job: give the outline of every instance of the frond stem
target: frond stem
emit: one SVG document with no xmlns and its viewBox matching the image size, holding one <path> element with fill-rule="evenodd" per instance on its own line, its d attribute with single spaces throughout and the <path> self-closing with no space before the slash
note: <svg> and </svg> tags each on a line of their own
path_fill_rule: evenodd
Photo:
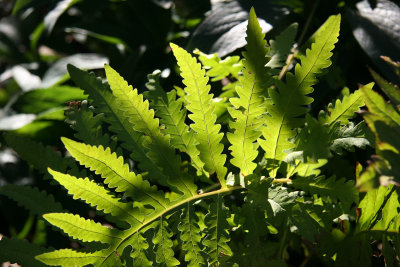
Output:
<svg viewBox="0 0 400 267">
<path fill-rule="evenodd" d="M 292 180 L 289 178 L 276 178 L 271 182 L 274 183 L 284 183 L 289 184 L 287 183 L 292 183 Z"/>
</svg>

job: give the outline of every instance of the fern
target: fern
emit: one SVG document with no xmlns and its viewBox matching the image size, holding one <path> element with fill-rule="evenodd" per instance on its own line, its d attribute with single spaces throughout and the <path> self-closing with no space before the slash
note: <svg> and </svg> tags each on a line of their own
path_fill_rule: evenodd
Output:
<svg viewBox="0 0 400 267">
<path fill-rule="evenodd" d="M 349 95 L 345 95 L 341 101 L 338 99 L 336 100 L 335 105 L 331 104 L 328 107 L 326 113 L 321 111 L 319 115 L 319 122 L 323 124 L 326 123 L 330 126 L 334 125 L 338 120 L 343 125 L 348 123 L 350 119 L 354 118 L 355 112 L 359 111 L 362 106 L 364 106 L 364 98 L 363 100 L 361 89 L 358 89 L 353 93 Z M 372 88 L 373 84 L 371 83 L 363 87 L 368 88 Z"/>
<path fill-rule="evenodd" d="M 200 266 L 205 264 L 205 262 L 202 250 L 200 246 L 201 240 L 201 231 L 198 225 L 198 216 L 194 212 L 193 203 L 188 202 L 186 207 L 182 211 L 181 217 L 181 221 L 177 229 L 181 232 L 180 237 L 183 243 L 182 246 L 186 254 L 185 257 L 185 261 L 187 261 L 189 266 Z"/>
<path fill-rule="evenodd" d="M 63 209 L 52 197 L 32 187 L 9 185 L 0 188 L 0 194 L 15 200 L 82 245 L 80 249 L 46 249 L 4 237 L 0 244 L 1 260 L 17 261 L 28 266 L 54 265 L 69 266 L 234 266 L 238 264 L 246 266 L 285 265 L 287 252 L 298 244 L 310 253 L 306 260 L 317 258 L 327 264 L 350 265 L 354 263 L 348 251 L 354 252 L 357 258 L 367 265 L 371 257 L 370 244 L 379 238 L 385 258 L 394 262 L 398 254 L 395 250 L 400 244 L 398 237 L 400 223 L 398 193 L 394 185 L 370 190 L 358 205 L 359 193 L 351 177 L 335 176 L 330 173 L 333 163 L 331 157 L 364 148 L 374 142 L 364 122 L 356 123 L 352 120 L 365 102 L 368 111 L 361 112 L 375 137 L 377 155 L 364 172 L 357 166 L 357 183 L 378 179 L 397 184 L 400 170 L 397 165 L 399 152 L 400 114 L 396 108 L 378 96 L 369 84 L 331 104 L 316 118 L 308 114 L 306 106 L 312 102 L 310 94 L 318 76 L 330 65 L 330 57 L 339 33 L 340 16 L 332 16 L 312 39 L 314 43 L 283 82 L 276 76 L 293 44 L 296 26 L 292 26 L 268 44 L 252 8 L 249 18 L 244 56 L 222 59 L 197 52 L 198 59 L 176 45 L 170 44 L 178 63 L 185 88 L 163 92 L 159 70 L 148 76 L 147 91 L 142 94 L 131 86 L 110 66 L 105 66 L 107 82 L 72 66 L 68 66 L 69 74 L 88 96 L 88 101 L 67 110 L 67 121 L 76 132 L 75 136 L 80 142 L 65 137 L 61 138 L 66 150 L 65 156 L 30 140 L 7 134 L 5 139 L 42 174 L 47 170 L 53 178 L 73 199 L 82 201 L 98 211 L 98 215 L 90 219 Z M 220 80 L 229 80 L 236 91 L 210 87 Z M 29 251 L 27 259 L 21 256 L 18 246 Z M 295 244 L 287 239 L 295 237 Z M 193 124 L 187 125 L 187 116 Z"/>
<path fill-rule="evenodd" d="M 94 222 L 90 220 L 86 220 L 78 215 L 63 213 L 50 213 L 43 216 L 49 223 L 60 228 L 67 234 L 73 238 L 79 239 L 86 242 L 90 242 L 97 241 L 103 243 L 109 243 L 117 241 L 121 239 L 122 232 L 115 229 L 111 229 Z"/>
<path fill-rule="evenodd" d="M 226 228 L 227 228 L 226 215 L 227 211 L 223 204 L 223 195 L 219 194 L 213 197 L 213 202 L 210 207 L 209 212 L 205 218 L 205 222 L 207 229 L 207 233 L 203 241 L 205 247 L 205 251 L 209 257 L 209 263 L 213 264 L 222 262 L 226 260 L 226 256 L 231 256 L 232 254 L 231 250 L 227 244 L 229 237 Z"/>
<path fill-rule="evenodd" d="M 222 154 L 223 146 L 220 142 L 224 134 L 219 133 L 221 127 L 216 123 L 216 115 L 213 114 L 214 106 L 212 99 L 213 96 L 209 94 L 210 86 L 207 85 L 208 79 L 205 75 L 205 71 L 201 69 L 201 65 L 191 55 L 181 48 L 171 43 L 171 45 L 181 71 L 181 75 L 183 78 L 183 82 L 186 86 L 185 91 L 186 93 L 187 109 L 193 113 L 188 116 L 194 123 L 189 126 L 196 132 L 195 137 L 199 143 L 197 146 L 200 152 L 199 158 L 205 163 L 204 168 L 211 174 L 215 172 L 222 187 L 226 187 L 225 176 L 228 170 L 224 166 L 226 155 Z"/>
<path fill-rule="evenodd" d="M 331 51 L 338 39 L 340 20 L 340 15 L 330 18 L 326 23 L 325 29 L 311 46 L 311 50 L 307 50 L 306 56 L 301 57 L 301 65 L 297 64 L 295 68 L 295 74 L 288 73 L 286 76 L 286 82 L 277 81 L 277 88 L 268 90 L 271 101 L 267 104 L 267 108 L 269 116 L 266 116 L 266 125 L 262 131 L 263 139 L 259 138 L 259 142 L 265 153 L 265 157 L 270 161 L 271 171 L 271 176 L 276 178 L 277 167 L 280 161 L 286 157 L 286 152 L 294 147 L 294 144 L 288 141 L 296 136 L 295 129 L 301 126 L 304 121 L 303 115 L 308 111 L 304 106 L 312 102 L 312 98 L 306 96 L 313 91 L 312 86 L 317 82 L 316 75 L 320 74 L 324 68 L 329 67 L 331 63 L 329 59 L 332 55 Z"/>
<path fill-rule="evenodd" d="M 228 110 L 230 114 L 235 121 L 230 125 L 235 131 L 226 135 L 232 145 L 229 149 L 232 151 L 232 157 L 231 163 L 240 169 L 241 174 L 245 176 L 251 174 L 258 165 L 253 162 L 258 154 L 258 145 L 256 141 L 261 135 L 260 129 L 264 120 L 264 115 L 266 111 L 264 98 L 267 97 L 267 92 L 266 87 L 269 81 L 268 73 L 265 67 L 268 61 L 266 57 L 268 51 L 262 30 L 258 23 L 254 10 L 252 9 L 249 16 L 249 22 L 247 30 L 247 41 L 245 57 L 243 62 L 244 68 L 242 71 L 243 75 L 239 80 L 240 85 L 235 88 L 239 98 L 231 98 L 230 101 L 234 107 Z"/>
</svg>

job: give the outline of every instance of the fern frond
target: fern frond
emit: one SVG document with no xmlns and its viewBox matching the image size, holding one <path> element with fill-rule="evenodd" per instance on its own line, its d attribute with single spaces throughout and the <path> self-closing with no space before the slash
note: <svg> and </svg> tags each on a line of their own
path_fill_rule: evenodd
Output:
<svg viewBox="0 0 400 267">
<path fill-rule="evenodd" d="M 274 69 L 282 67 L 286 64 L 286 60 L 294 44 L 294 42 L 297 32 L 298 24 L 294 23 L 288 27 L 282 32 L 273 40 L 270 41 L 271 50 L 267 53 L 270 58 L 266 66 Z"/>
<path fill-rule="evenodd" d="M 155 233 L 154 237 L 152 241 L 156 247 L 155 251 L 156 255 L 156 262 L 161 264 L 165 264 L 167 266 L 176 266 L 181 263 L 174 257 L 173 244 L 171 237 L 174 235 L 168 227 L 168 224 L 162 216 L 161 216 L 159 221 L 155 222 Z"/>
<path fill-rule="evenodd" d="M 313 177 L 308 177 L 300 178 L 293 180 L 293 187 L 297 188 L 310 193 L 325 197 L 329 196 L 334 202 L 340 200 L 345 206 L 350 207 L 352 203 L 358 204 L 358 191 L 355 186 L 353 181 L 347 181 L 343 178 L 341 179 L 337 179 L 333 176 L 327 179 L 325 176 L 320 176 L 315 178 Z"/>
<path fill-rule="evenodd" d="M 204 250 L 207 254 L 209 258 L 209 264 L 215 264 L 219 265 L 219 263 L 225 261 L 228 257 L 226 256 L 231 256 L 232 252 L 230 248 L 227 244 L 229 240 L 229 236 L 227 230 L 229 226 L 226 220 L 227 216 L 227 208 L 223 204 L 223 195 L 219 194 L 213 197 L 213 202 L 210 206 L 209 211 L 205 218 L 205 224 L 207 228 L 207 232 L 206 236 L 203 241 L 203 245 L 205 246 Z"/>
<path fill-rule="evenodd" d="M 87 220 L 77 215 L 65 213 L 50 213 L 43 216 L 49 223 L 63 230 L 65 233 L 74 238 L 87 242 L 97 241 L 103 243 L 113 243 L 121 240 L 121 231 L 103 226 L 98 223 L 96 223 L 92 220 Z"/>
<path fill-rule="evenodd" d="M 185 261 L 188 262 L 188 266 L 200 266 L 206 264 L 199 244 L 201 243 L 201 232 L 198 223 L 198 217 L 194 212 L 194 208 L 192 203 L 188 202 L 186 207 L 182 210 L 181 219 L 178 229 L 181 233 L 180 234 L 180 238 L 182 241 L 182 247 L 185 252 Z"/>
<path fill-rule="evenodd" d="M 143 215 L 140 215 L 136 209 L 134 209 L 132 203 L 131 205 L 121 202 L 116 198 L 107 190 L 86 178 L 84 179 L 57 172 L 49 169 L 49 173 L 63 186 L 67 189 L 69 194 L 73 195 L 73 199 L 81 199 L 90 205 L 96 208 L 127 222 L 133 226 L 141 223 L 143 219 Z"/>
<path fill-rule="evenodd" d="M 33 214 L 38 215 L 42 215 L 48 213 L 55 212 L 59 212 L 63 211 L 61 204 L 55 201 L 53 196 L 47 194 L 43 191 L 39 191 L 37 188 L 28 186 L 16 185 L 9 184 L 0 187 L 0 195 L 4 195 L 17 202 L 21 206 L 25 207 L 27 209 Z"/>
<path fill-rule="evenodd" d="M 144 205 L 148 204 L 152 206 L 157 210 L 164 210 L 169 202 L 164 196 L 162 192 L 158 191 L 156 186 L 150 186 L 149 182 L 143 180 L 141 176 L 129 171 L 129 166 L 125 164 L 123 158 L 119 157 L 108 148 L 106 150 L 101 146 L 98 147 L 82 144 L 66 138 L 61 138 L 66 148 L 77 161 L 97 174 L 99 174 L 105 179 L 104 182 L 110 188 L 116 188 L 116 192 L 122 192 L 127 196 L 131 197 L 132 200 L 140 202 Z"/>
<path fill-rule="evenodd" d="M 348 123 L 350 118 L 351 119 L 356 115 L 355 112 L 359 111 L 360 107 L 364 106 L 364 102 L 362 94 L 360 88 L 353 93 L 349 95 L 345 95 L 341 102 L 338 98 L 333 106 L 333 104 L 328 105 L 327 112 L 320 112 L 318 119 L 321 124 L 327 123 L 330 127 L 334 124 L 339 120 L 342 126 Z M 372 88 L 373 84 L 371 83 L 364 86 L 367 88 Z"/>
<path fill-rule="evenodd" d="M 311 50 L 307 50 L 306 56 L 301 57 L 301 65 L 297 64 L 295 68 L 295 74 L 287 73 L 286 78 L 286 82 L 277 81 L 277 89 L 269 89 L 269 95 L 272 101 L 267 104 L 268 115 L 265 121 L 266 126 L 263 129 L 262 134 L 265 139 L 259 139 L 259 142 L 265 152 L 265 158 L 269 161 L 272 168 L 270 176 L 275 178 L 279 162 L 286 157 L 286 151 L 292 149 L 295 145 L 288 140 L 296 136 L 296 129 L 304 123 L 304 115 L 307 111 L 306 105 L 311 103 L 314 100 L 308 96 L 313 90 L 312 86 L 317 82 L 316 76 L 331 64 L 330 58 L 332 55 L 331 51 L 334 47 L 338 39 L 340 22 L 340 15 L 330 17 L 326 23 L 325 29 L 311 46 Z"/>
<path fill-rule="evenodd" d="M 35 257 L 38 260 L 48 265 L 53 266 L 84 266 L 90 264 L 95 264 L 105 258 L 101 251 L 93 252 L 95 253 L 90 253 L 75 251 L 71 249 L 61 249 L 55 251 L 41 254 Z"/>
<path fill-rule="evenodd" d="M 7 266 L 6 262 L 17 263 L 23 266 L 42 267 L 46 265 L 39 261 L 35 260 L 35 256 L 39 254 L 44 253 L 49 250 L 36 244 L 30 243 L 26 239 L 7 238 L 3 236 L 0 242 L 0 261 Z"/>
<path fill-rule="evenodd" d="M 226 187 L 225 176 L 228 170 L 224 166 L 226 159 L 226 155 L 222 154 L 224 147 L 221 141 L 224 133 L 219 133 L 221 126 L 216 123 L 216 115 L 213 113 L 215 106 L 212 100 L 213 94 L 209 95 L 210 87 L 208 84 L 208 78 L 205 74 L 205 70 L 202 69 L 200 64 L 188 52 L 174 44 L 170 44 L 179 65 L 185 86 L 186 100 L 188 102 L 187 109 L 193 113 L 188 116 L 194 123 L 189 126 L 197 133 L 195 137 L 199 143 L 197 146 L 200 152 L 199 158 L 205 163 L 204 168 L 211 174 L 216 173 L 222 187 Z"/>
<path fill-rule="evenodd" d="M 132 151 L 131 158 L 139 163 L 138 165 L 141 170 L 149 172 L 151 177 L 157 177 L 157 179 L 164 180 L 166 179 L 165 175 L 156 163 L 146 155 L 149 150 L 143 145 L 144 139 L 142 134 L 135 131 L 128 119 L 120 109 L 120 105 L 111 92 L 109 86 L 105 84 L 94 76 L 71 65 L 68 65 L 68 71 L 73 81 L 88 94 L 90 99 L 92 99 L 97 113 L 104 113 L 105 115 L 104 120 L 111 125 L 108 129 L 117 134 L 118 140 L 122 142 L 122 146 L 130 151 Z"/>
<path fill-rule="evenodd" d="M 141 234 L 142 233 L 138 232 L 133 235 L 131 241 L 132 251 L 130 255 L 134 260 L 134 266 L 152 266 L 152 262 L 148 260 L 147 256 L 145 252 L 149 247 L 149 246 L 146 240 Z"/>
<path fill-rule="evenodd" d="M 239 85 L 235 86 L 239 98 L 231 98 L 230 101 L 234 107 L 228 109 L 230 115 L 236 120 L 230 124 L 230 128 L 234 129 L 234 133 L 228 133 L 227 137 L 232 145 L 228 148 L 232 151 L 232 156 L 231 163 L 239 168 L 243 176 L 251 174 L 258 165 L 252 161 L 258 156 L 258 143 L 255 142 L 261 135 L 260 129 L 263 124 L 266 111 L 265 104 L 265 99 L 268 94 L 267 89 L 269 78 L 268 72 L 265 66 L 268 61 L 266 57 L 269 50 L 264 39 L 265 35 L 263 33 L 253 8 L 251 9 L 249 19 L 246 41 L 247 39 L 246 51 L 244 54 L 243 66 L 243 75 L 239 79 Z"/>
<path fill-rule="evenodd" d="M 149 109 L 149 103 L 147 100 L 143 101 L 143 95 L 139 94 L 136 88 L 134 91 L 121 76 L 114 70 L 110 66 L 106 65 L 105 68 L 108 81 L 115 97 L 119 104 L 121 111 L 133 126 L 136 131 L 143 133 L 152 140 L 148 142 L 146 141 L 149 151 L 146 155 L 152 159 L 156 164 L 162 168 L 163 173 L 168 176 L 168 181 L 159 180 L 160 183 L 166 186 L 170 185 L 174 186 L 177 191 L 180 191 L 184 194 L 189 196 L 194 195 L 197 189 L 193 182 L 187 177 L 183 177 L 180 171 L 181 163 L 181 159 L 170 146 L 169 136 L 163 135 L 160 130 L 159 120 L 154 117 L 154 110 Z"/>
<path fill-rule="evenodd" d="M 195 133 L 185 124 L 186 113 L 186 109 L 182 107 L 183 101 L 181 98 L 176 99 L 176 91 L 173 90 L 166 94 L 159 82 L 160 71 L 156 71 L 148 75 L 149 82 L 146 85 L 149 90 L 149 97 L 152 101 L 151 106 L 155 108 L 157 116 L 161 118 L 161 123 L 167 127 L 163 130 L 165 134 L 169 134 L 171 138 L 171 146 L 178 149 L 182 152 L 187 153 L 190 157 L 194 166 L 197 170 L 199 175 L 203 173 L 207 175 L 209 174 L 204 170 L 204 164 L 199 157 L 199 152 L 196 146 L 198 143 L 194 136 Z"/>
</svg>

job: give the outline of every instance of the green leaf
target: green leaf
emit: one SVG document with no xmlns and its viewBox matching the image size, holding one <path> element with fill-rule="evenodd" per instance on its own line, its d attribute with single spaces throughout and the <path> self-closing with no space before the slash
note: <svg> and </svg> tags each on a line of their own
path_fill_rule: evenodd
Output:
<svg viewBox="0 0 400 267">
<path fill-rule="evenodd" d="M 107 190 L 86 178 L 84 179 L 60 173 L 49 169 L 49 173 L 63 186 L 67 189 L 69 194 L 73 195 L 73 199 L 81 199 L 90 205 L 98 209 L 111 214 L 121 220 L 126 221 L 133 226 L 141 223 L 143 214 L 142 216 L 134 209 L 132 204 L 123 203 L 119 199 L 115 197 Z"/>
<path fill-rule="evenodd" d="M 185 99 L 188 102 L 187 109 L 193 113 L 188 116 L 194 123 L 189 126 L 197 133 L 195 137 L 199 143 L 197 146 L 200 152 L 199 158 L 205 163 L 204 168 L 211 174 L 216 172 L 217 176 L 222 187 L 226 187 L 225 176 L 228 170 L 224 166 L 226 159 L 226 155 L 222 154 L 224 147 L 221 141 L 224 133 L 219 133 L 221 126 L 216 123 L 216 115 L 213 113 L 215 106 L 212 100 L 213 94 L 209 95 L 210 87 L 207 83 L 208 78 L 196 59 L 183 49 L 171 43 L 171 47 L 179 65 L 184 84 L 186 85 L 185 90 L 186 95 Z"/>
<path fill-rule="evenodd" d="M 364 106 L 364 101 L 361 90 L 360 88 L 353 93 L 349 95 L 345 95 L 341 102 L 338 98 L 333 106 L 333 104 L 328 105 L 327 112 L 320 112 L 319 117 L 319 122 L 323 124 L 326 123 L 331 127 L 333 125 L 339 120 L 342 126 L 348 123 L 350 118 L 351 119 L 356 115 L 355 112 L 359 111 L 360 107 Z M 363 88 L 372 89 L 373 83 L 364 86 Z"/>
<path fill-rule="evenodd" d="M 133 240 L 132 241 L 131 245 L 133 250 L 132 251 L 130 255 L 134 260 L 134 266 L 152 266 L 152 262 L 148 260 L 147 256 L 145 252 L 149 247 L 149 246 L 146 240 L 141 234 L 142 233 L 138 232 L 136 233 L 135 233 L 131 240 Z"/>
<path fill-rule="evenodd" d="M 170 239 L 173 235 L 173 234 L 168 227 L 168 224 L 161 215 L 159 222 L 156 223 L 156 228 L 154 237 L 152 241 L 156 247 L 156 262 L 161 264 L 165 264 L 167 266 L 176 266 L 181 263 L 174 257 L 174 252 L 172 248 L 173 244 L 172 240 Z"/>
<path fill-rule="evenodd" d="M 55 251 L 41 254 L 35 257 L 36 259 L 41 261 L 47 265 L 54 266 L 82 266 L 90 264 L 95 264 L 106 257 L 100 252 L 89 253 L 76 251 L 69 249 L 61 249 Z"/>
<path fill-rule="evenodd" d="M 339 155 L 343 155 L 343 149 L 349 151 L 353 152 L 355 147 L 364 148 L 368 145 L 373 146 L 368 133 L 368 128 L 366 128 L 366 124 L 363 121 L 358 124 L 354 126 L 352 122 L 339 129 L 339 126 L 336 131 L 333 126 L 331 131 L 329 143 L 329 149 Z"/>
<path fill-rule="evenodd" d="M 3 236 L 0 242 L 0 262 L 5 263 L 6 262 L 17 263 L 24 266 L 41 267 L 46 265 L 36 260 L 35 261 L 35 256 L 42 253 L 43 253 L 49 250 L 32 243 L 30 243 L 26 240 L 22 239 L 15 239 L 13 238 L 9 239 Z"/>
<path fill-rule="evenodd" d="M 180 224 L 178 225 L 178 229 L 180 232 L 180 238 L 182 241 L 182 247 L 185 252 L 185 261 L 188 262 L 188 266 L 198 266 L 205 265 L 205 263 L 200 246 L 201 240 L 201 232 L 199 226 L 199 220 L 198 216 L 194 212 L 194 208 L 193 203 L 188 202 L 186 208 L 182 209 L 182 213 L 180 219 Z"/>
<path fill-rule="evenodd" d="M 92 220 L 87 220 L 77 215 L 65 213 L 50 213 L 43 216 L 48 222 L 57 227 L 61 229 L 67 234 L 73 238 L 81 240 L 85 242 L 89 242 L 96 241 L 104 243 L 113 243 L 121 241 L 121 231 L 103 226 L 98 223 L 96 223 Z"/>
<path fill-rule="evenodd" d="M 39 191 L 37 188 L 28 186 L 16 185 L 9 184 L 0 187 L 0 194 L 4 195 L 17 202 L 21 206 L 27 209 L 33 214 L 38 215 L 42 215 L 46 213 L 55 212 L 59 212 L 63 211 L 61 204 L 55 201 L 53 196 L 47 194 L 43 191 Z"/>
<path fill-rule="evenodd" d="M 296 136 L 296 128 L 301 126 L 304 122 L 304 115 L 308 112 L 305 106 L 313 102 L 313 98 L 306 96 L 314 90 L 311 86 L 317 83 L 316 76 L 331 65 L 330 57 L 332 56 L 331 51 L 338 39 L 340 22 L 340 14 L 329 18 L 323 31 L 312 45 L 311 50 L 307 50 L 306 55 L 301 58 L 301 65 L 297 64 L 295 68 L 295 74 L 287 73 L 286 78 L 286 82 L 277 81 L 277 88 L 268 90 L 272 101 L 267 104 L 267 109 L 270 116 L 266 116 L 265 126 L 262 131 L 262 134 L 265 139 L 259 139 L 259 142 L 265 152 L 265 158 L 270 162 L 271 170 L 270 176 L 275 178 L 277 171 L 277 167 L 282 160 L 286 157 L 286 151 L 291 149 L 295 146 L 289 140 Z"/>
<path fill-rule="evenodd" d="M 244 67 L 242 71 L 244 75 L 239 78 L 239 85 L 235 86 L 239 98 L 231 98 L 230 101 L 234 107 L 227 109 L 234 120 L 229 126 L 235 131 L 227 134 L 228 139 L 232 145 L 228 148 L 232 151 L 232 156 L 231 163 L 239 168 L 242 175 L 246 176 L 252 173 L 257 166 L 253 161 L 258 156 L 258 144 L 256 141 L 261 135 L 261 127 L 264 122 L 264 114 L 266 113 L 265 102 L 265 98 L 268 94 L 267 87 L 270 78 L 266 66 L 268 61 L 266 57 L 269 50 L 266 46 L 265 35 L 263 34 L 255 13 L 253 8 L 249 16 L 249 22 L 247 30 L 247 43 L 243 63 Z"/>
<path fill-rule="evenodd" d="M 206 226 L 207 232 L 205 237 L 203 241 L 203 245 L 205 246 L 204 251 L 208 254 L 209 260 L 208 259 L 209 264 L 218 264 L 227 260 L 228 256 L 232 256 L 232 252 L 230 248 L 227 244 L 229 240 L 229 235 L 227 230 L 229 226 L 226 220 L 227 216 L 227 208 L 223 204 L 223 196 L 220 194 L 216 194 L 218 195 L 213 196 L 213 201 L 209 208 L 209 212 L 206 216 L 204 221 Z"/>
<path fill-rule="evenodd" d="M 167 95 L 160 84 L 159 78 L 161 73 L 159 70 L 152 73 L 147 76 L 149 81 L 146 85 L 149 90 L 149 97 L 152 101 L 150 105 L 156 109 L 155 114 L 161 119 L 161 123 L 166 126 L 163 132 L 171 136 L 171 146 L 178 149 L 183 152 L 187 153 L 190 157 L 194 166 L 198 170 L 198 174 L 204 173 L 208 175 L 204 169 L 204 164 L 199 157 L 199 152 L 196 146 L 198 142 L 194 137 L 194 133 L 185 123 L 186 113 L 186 109 L 182 108 L 183 100 L 182 98 L 176 99 L 176 91 L 172 90 Z"/>
<path fill-rule="evenodd" d="M 185 177 L 180 173 L 181 159 L 170 146 L 170 141 L 169 136 L 163 135 L 160 130 L 159 120 L 154 117 L 154 110 L 149 109 L 149 103 L 147 100 L 143 101 L 143 95 L 138 94 L 137 89 L 133 90 L 132 86 L 128 86 L 127 82 L 114 70 L 110 66 L 106 65 L 105 68 L 108 81 L 115 97 L 119 104 L 120 109 L 132 125 L 135 130 L 144 134 L 152 140 L 145 143 L 149 150 L 147 156 L 152 159 L 156 164 L 162 168 L 163 173 L 168 176 L 168 181 L 158 181 L 164 185 L 172 185 L 179 191 L 188 196 L 194 195 L 197 188 L 193 183 L 189 177 Z"/>
</svg>

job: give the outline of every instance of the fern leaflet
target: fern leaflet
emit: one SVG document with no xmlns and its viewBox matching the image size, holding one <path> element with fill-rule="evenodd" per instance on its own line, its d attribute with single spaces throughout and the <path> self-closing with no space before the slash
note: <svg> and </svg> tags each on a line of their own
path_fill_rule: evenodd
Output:
<svg viewBox="0 0 400 267">
<path fill-rule="evenodd" d="M 173 234 L 168 227 L 167 223 L 161 215 L 159 222 L 158 220 L 155 224 L 155 233 L 154 237 L 152 241 L 156 246 L 156 262 L 161 264 L 162 263 L 168 266 L 175 266 L 179 265 L 179 261 L 174 257 L 174 252 L 172 249 L 173 243 L 171 239 Z"/>
<path fill-rule="evenodd" d="M 131 245 L 133 249 L 131 254 L 130 255 L 134 260 L 135 267 L 136 266 L 152 266 L 152 262 L 148 260 L 147 256 L 145 252 L 149 247 L 149 246 L 146 240 L 139 231 L 132 236 L 132 241 Z"/>
<path fill-rule="evenodd" d="M 229 125 L 236 131 L 227 134 L 228 139 L 232 145 L 229 149 L 232 151 L 232 156 L 231 163 L 239 168 L 243 176 L 250 175 L 257 166 L 253 161 L 258 156 L 258 145 L 256 141 L 261 135 L 260 129 L 263 123 L 266 110 L 264 105 L 267 94 L 267 89 L 269 77 L 268 72 L 265 66 L 268 61 L 266 57 L 269 49 L 266 46 L 265 36 L 258 22 L 254 9 L 251 9 L 249 17 L 249 22 L 247 30 L 247 40 L 246 51 L 243 62 L 244 67 L 243 74 L 239 79 L 240 85 L 235 86 L 239 98 L 231 98 L 230 101 L 235 108 L 228 109 L 230 115 L 236 120 Z"/>
<path fill-rule="evenodd" d="M 186 98 L 188 104 L 187 109 L 193 113 L 188 116 L 194 123 L 189 126 L 197 133 L 195 136 L 199 143 L 197 146 L 200 152 L 200 159 L 205 163 L 204 168 L 211 174 L 216 172 L 217 176 L 222 187 L 226 187 L 225 176 L 228 170 L 224 166 L 226 159 L 226 155 L 222 154 L 224 146 L 221 142 L 224 133 L 219 133 L 221 127 L 219 124 L 215 124 L 217 115 L 213 114 L 214 106 L 212 99 L 213 95 L 209 95 L 210 87 L 207 83 L 208 78 L 201 66 L 190 54 L 178 46 L 171 44 L 172 49 L 179 65 L 185 86 Z"/>
<path fill-rule="evenodd" d="M 226 260 L 227 256 L 231 256 L 232 252 L 230 248 L 227 244 L 229 237 L 227 231 L 228 225 L 226 220 L 226 216 L 227 210 L 223 203 L 223 195 L 219 194 L 213 197 L 213 201 L 210 206 L 209 212 L 205 218 L 205 224 L 208 231 L 206 236 L 203 241 L 205 247 L 205 251 L 209 256 L 209 264 L 218 264 Z"/>
<path fill-rule="evenodd" d="M 65 213 L 50 213 L 43 216 L 49 223 L 62 229 L 65 233 L 74 238 L 87 242 L 98 241 L 98 242 L 107 243 L 115 242 L 121 240 L 121 232 L 115 229 L 111 229 L 101 225 L 91 220 L 87 220 L 77 215 Z"/>
<path fill-rule="evenodd" d="M 129 204 L 121 202 L 107 190 L 86 178 L 84 179 L 61 173 L 49 169 L 49 171 L 58 182 L 67 189 L 69 194 L 73 195 L 74 199 L 81 199 L 92 206 L 96 208 L 112 215 L 133 225 L 140 224 L 143 219 L 143 216 Z"/>
<path fill-rule="evenodd" d="M 319 120 L 321 124 L 327 123 L 330 127 L 338 121 L 340 121 L 341 125 L 347 124 L 351 118 L 355 117 L 355 112 L 359 111 L 360 107 L 364 106 L 364 102 L 362 94 L 360 88 L 353 93 L 349 95 L 345 95 L 341 101 L 338 99 L 336 100 L 335 105 L 330 104 L 327 109 L 327 113 L 321 111 L 319 115 Z M 368 88 L 372 88 L 373 84 L 369 84 L 364 86 L 364 87 Z"/>
<path fill-rule="evenodd" d="M 62 249 L 51 252 L 41 254 L 35 257 L 36 259 L 41 261 L 48 265 L 53 266 L 84 266 L 90 264 L 94 264 L 100 260 L 102 260 L 106 257 L 100 252 L 89 253 L 76 251 L 69 249 Z"/>
<path fill-rule="evenodd" d="M 178 227 L 178 230 L 181 232 L 180 237 L 183 242 L 182 246 L 184 251 L 186 252 L 185 261 L 189 262 L 187 266 L 200 266 L 205 264 L 204 258 L 202 254 L 202 251 L 200 247 L 201 238 L 201 234 L 200 229 L 198 225 L 198 216 L 194 213 L 194 209 L 192 203 L 188 202 L 186 207 L 182 211 L 181 218 L 181 222 Z"/>
<path fill-rule="evenodd" d="M 150 205 L 157 210 L 164 210 L 169 202 L 164 196 L 162 192 L 158 192 L 156 186 L 150 186 L 149 182 L 143 180 L 141 176 L 129 171 L 128 165 L 123 163 L 123 158 L 119 157 L 108 148 L 104 149 L 102 146 L 96 147 L 76 142 L 66 138 L 62 138 L 62 140 L 68 150 L 75 159 L 91 170 L 100 175 L 105 179 L 104 182 L 110 188 L 114 188 L 118 192 L 124 192 L 126 196 L 130 197 L 135 201 L 141 202 L 145 205 Z"/>
</svg>

